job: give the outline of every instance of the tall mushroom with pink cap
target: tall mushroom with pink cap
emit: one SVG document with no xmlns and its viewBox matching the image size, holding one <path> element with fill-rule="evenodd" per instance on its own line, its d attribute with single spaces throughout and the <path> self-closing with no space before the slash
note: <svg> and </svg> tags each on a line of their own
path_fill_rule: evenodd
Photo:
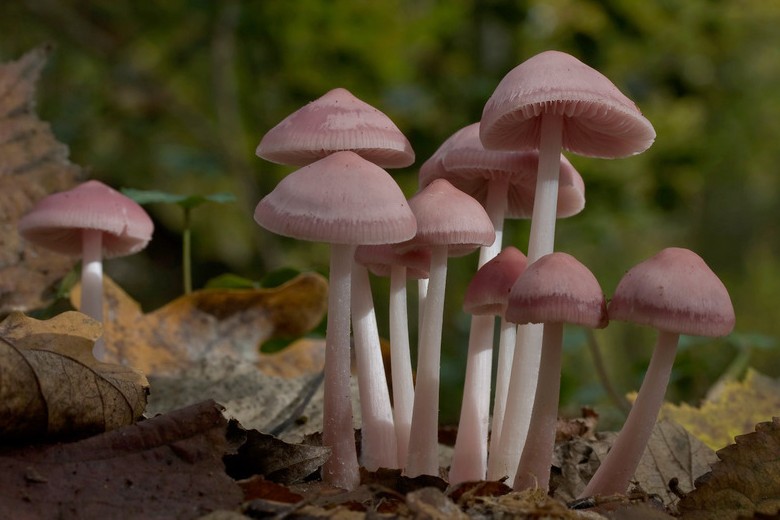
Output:
<svg viewBox="0 0 780 520">
<path fill-rule="evenodd" d="M 496 316 L 501 316 L 493 418 L 492 422 L 491 447 L 498 444 L 505 406 L 509 379 L 509 370 L 514 353 L 516 325 L 503 319 L 511 287 L 527 265 L 525 255 L 513 246 L 507 246 L 496 256 L 481 267 L 473 277 L 468 286 L 463 300 L 463 310 L 475 317 L 484 317 L 484 326 L 480 326 L 481 321 L 473 320 L 469 338 L 486 350 L 491 350 L 493 341 L 493 323 Z M 450 486 L 467 481 L 483 480 L 486 476 L 488 453 L 487 445 L 491 380 L 491 356 L 485 356 L 486 366 L 480 366 L 481 356 L 469 356 L 465 378 L 463 403 L 449 476 Z"/>
<path fill-rule="evenodd" d="M 390 118 L 378 109 L 359 99 L 345 88 L 335 88 L 289 115 L 265 134 L 256 149 L 257 156 L 272 162 L 296 166 L 303 166 L 337 151 L 351 150 L 369 161 L 384 168 L 398 168 L 412 165 L 415 156 L 410 143 Z"/>
<path fill-rule="evenodd" d="M 431 251 L 430 281 L 425 303 L 418 350 L 417 376 L 410 437 L 414 441 L 410 443 L 406 467 L 407 476 L 416 476 L 421 474 L 438 475 L 438 422 L 441 340 L 448 256 L 465 255 L 484 245 L 490 245 L 495 239 L 495 232 L 492 224 L 484 209 L 476 200 L 454 187 L 445 179 L 436 179 L 409 200 L 409 204 L 417 220 L 418 229 L 414 239 L 398 246 L 401 252 L 418 247 L 429 247 Z"/>
<path fill-rule="evenodd" d="M 57 252 L 82 258 L 82 290 L 80 311 L 103 323 L 103 272 L 102 263 L 103 259 L 133 254 L 144 249 L 151 239 L 154 227 L 151 219 L 141 206 L 129 198 L 99 181 L 90 180 L 68 191 L 55 193 L 43 198 L 18 221 L 18 230 L 24 238 L 38 245 Z M 95 344 L 93 352 L 97 359 L 103 361 L 106 355 L 104 342 L 101 337 Z"/>
<path fill-rule="evenodd" d="M 565 253 L 556 252 L 544 256 L 526 268 L 511 289 L 505 317 L 508 321 L 516 323 L 542 323 L 544 328 L 541 363 L 532 415 L 527 437 L 513 483 L 513 488 L 519 490 L 536 487 L 546 490 L 548 486 L 555 438 L 559 397 L 563 330 L 564 323 L 594 328 L 604 328 L 608 322 L 605 297 L 596 278 L 585 266 L 572 256 Z"/>
<path fill-rule="evenodd" d="M 713 337 L 727 336 L 735 325 L 735 315 L 727 289 L 698 254 L 683 248 L 667 248 L 629 270 L 620 281 L 609 304 L 610 319 L 650 326 L 658 330 L 658 336 L 651 360 L 638 394 L 621 431 L 607 455 L 582 493 L 581 497 L 625 493 L 644 452 L 663 400 L 673 366 L 679 334 Z"/>
<path fill-rule="evenodd" d="M 331 252 L 324 392 L 323 444 L 332 448 L 332 455 L 323 467 L 323 480 L 343 489 L 354 489 L 359 483 L 358 463 L 354 440 L 350 396 L 350 319 L 351 277 L 354 253 L 357 245 L 395 243 L 411 239 L 416 231 L 415 217 L 399 187 L 386 171 L 349 150 L 331 154 L 288 175 L 258 203 L 253 216 L 257 223 L 275 233 L 300 239 L 329 243 Z"/>
</svg>

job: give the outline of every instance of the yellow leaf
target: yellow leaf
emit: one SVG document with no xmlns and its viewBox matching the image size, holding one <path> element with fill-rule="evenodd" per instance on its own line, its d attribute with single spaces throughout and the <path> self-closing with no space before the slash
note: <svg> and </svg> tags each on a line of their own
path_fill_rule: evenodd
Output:
<svg viewBox="0 0 780 520">
<path fill-rule="evenodd" d="M 714 450 L 732 443 L 735 436 L 752 431 L 755 424 L 775 416 L 780 408 L 780 382 L 763 375 L 751 369 L 747 373 L 743 381 L 727 381 L 716 395 L 705 401 L 697 408 L 684 403 L 679 405 L 665 403 L 659 417 L 670 419 L 678 423 Z"/>
<path fill-rule="evenodd" d="M 327 306 L 327 283 L 323 276 L 313 273 L 304 273 L 278 287 L 270 289 L 203 289 L 180 297 L 155 311 L 145 314 L 137 303 L 109 278 L 104 278 L 104 337 L 108 359 L 136 367 L 149 374 L 176 373 L 201 360 L 229 357 L 263 363 L 272 362 L 261 357 L 259 348 L 263 342 L 277 337 L 292 338 L 303 335 L 318 325 L 325 313 Z M 71 291 L 71 304 L 78 306 L 80 298 L 80 286 Z"/>
<path fill-rule="evenodd" d="M 7 440 L 46 437 L 81 437 L 131 424 L 141 416 L 146 405 L 148 383 L 144 375 L 129 367 L 98 362 L 92 355 L 92 348 L 101 331 L 100 323 L 78 312 L 67 312 L 45 321 L 37 320 L 15 311 L 0 323 L 0 437 Z"/>
</svg>

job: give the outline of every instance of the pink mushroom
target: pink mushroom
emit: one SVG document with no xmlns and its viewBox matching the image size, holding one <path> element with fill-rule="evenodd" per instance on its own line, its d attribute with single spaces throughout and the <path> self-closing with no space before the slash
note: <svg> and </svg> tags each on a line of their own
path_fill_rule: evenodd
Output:
<svg viewBox="0 0 780 520">
<path fill-rule="evenodd" d="M 411 430 L 411 439 L 405 472 L 411 477 L 423 474 L 438 475 L 438 423 L 441 337 L 448 256 L 467 254 L 482 245 L 490 245 L 495 239 L 495 233 L 491 222 L 481 205 L 476 200 L 457 189 L 444 179 L 437 179 L 412 197 L 409 203 L 417 219 L 418 231 L 414 239 L 399 246 L 401 251 L 423 246 L 431 249 L 430 281 L 424 309 L 418 352 L 417 375 Z"/>
<path fill-rule="evenodd" d="M 606 457 L 582 493 L 581 497 L 625 493 L 644 452 L 663 400 L 670 376 L 680 334 L 715 337 L 728 335 L 734 327 L 735 315 L 727 289 L 701 258 L 689 249 L 667 248 L 629 270 L 619 282 L 608 308 L 611 319 L 650 326 L 658 329 L 658 336 L 651 360 L 638 394 L 622 429 Z"/>
<path fill-rule="evenodd" d="M 481 367 L 472 361 L 481 357 L 469 357 L 466 372 L 463 402 L 454 452 L 449 475 L 450 485 L 484 479 L 487 471 L 487 427 L 488 423 L 491 376 L 490 356 L 486 356 L 487 366 Z M 513 246 L 508 246 L 479 269 L 469 284 L 464 298 L 463 310 L 473 316 L 470 338 L 474 338 L 474 345 L 487 346 L 483 350 L 491 350 L 494 317 L 504 315 L 511 287 L 527 265 L 525 255 Z M 494 409 L 490 443 L 492 447 L 497 444 L 503 419 L 511 364 L 515 342 L 515 325 L 501 318 L 501 322 Z M 485 320 L 484 327 L 480 322 L 481 318 Z M 482 370 L 474 370 L 475 365 Z"/>
<path fill-rule="evenodd" d="M 415 155 L 409 142 L 387 115 L 356 97 L 345 88 L 335 88 L 289 115 L 264 135 L 256 150 L 258 156 L 272 162 L 298 166 L 304 166 L 336 151 L 349 150 L 384 168 L 397 168 L 412 165 Z"/>
<path fill-rule="evenodd" d="M 354 489 L 359 483 L 358 465 L 353 432 L 349 382 L 350 378 L 350 304 L 352 267 L 355 248 L 360 244 L 394 243 L 411 239 L 416 231 L 415 218 L 400 188 L 384 170 L 349 150 L 331 154 L 288 175 L 257 205 L 254 215 L 256 222 L 270 231 L 295 238 L 329 243 L 331 247 L 329 305 L 326 341 L 324 419 L 323 424 L 323 444 L 332 448 L 332 455 L 323 467 L 323 479 L 330 484 L 347 489 Z"/>
<path fill-rule="evenodd" d="M 608 322 L 605 299 L 598 282 L 591 272 L 575 258 L 565 253 L 556 252 L 543 257 L 527 267 L 517 280 L 511 291 L 505 317 L 508 321 L 518 323 L 543 323 L 544 327 L 541 362 L 535 400 L 527 437 L 513 483 L 514 489 L 519 490 L 535 487 L 547 490 L 555 438 L 559 395 L 563 330 L 563 324 L 567 323 L 594 328 L 604 328 Z"/>
<path fill-rule="evenodd" d="M 129 198 L 99 181 L 90 180 L 68 191 L 55 193 L 42 199 L 18 221 L 18 230 L 24 238 L 40 246 L 68 255 L 82 256 L 82 290 L 80 311 L 103 322 L 103 278 L 102 259 L 129 255 L 143 250 L 150 240 L 153 232 L 153 222 L 141 206 Z M 102 338 L 96 342 L 93 352 L 97 359 L 103 361 L 106 355 L 104 342 Z"/>
</svg>

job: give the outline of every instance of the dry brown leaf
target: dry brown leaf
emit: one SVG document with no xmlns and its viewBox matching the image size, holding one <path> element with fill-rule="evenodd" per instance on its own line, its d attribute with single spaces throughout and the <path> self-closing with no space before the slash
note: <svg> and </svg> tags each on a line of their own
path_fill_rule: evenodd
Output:
<svg viewBox="0 0 780 520">
<path fill-rule="evenodd" d="M 234 438 L 233 431 L 216 403 L 208 402 L 73 443 L 28 447 L 0 452 L 0 518 L 198 518 L 216 509 L 237 509 L 241 502 L 242 493 L 238 485 L 225 474 L 222 459 L 226 453 L 233 453 L 240 438 Z"/>
<path fill-rule="evenodd" d="M 770 378 L 750 368 L 742 381 L 727 381 L 716 395 L 705 401 L 697 408 L 684 403 L 677 405 L 665 403 L 661 411 L 661 416 L 672 419 L 682 425 L 714 450 L 724 447 L 732 443 L 735 436 L 751 432 L 757 423 L 767 420 L 780 411 L 780 381 Z"/>
<path fill-rule="evenodd" d="M 44 321 L 30 318 L 19 312 L 13 312 L 0 323 L 0 438 L 5 440 L 62 437 L 81 437 L 131 424 L 141 416 L 145 407 L 149 384 L 143 374 L 129 367 L 99 362 L 91 355 L 94 342 L 101 334 L 101 325 L 84 314 L 70 311 Z"/>
<path fill-rule="evenodd" d="M 22 311 L 43 307 L 51 301 L 54 295 L 53 287 L 75 264 L 75 259 L 40 248 L 22 240 L 17 230 L 17 220 L 30 209 L 36 201 L 51 193 L 73 188 L 83 177 L 82 169 L 68 161 L 68 148 L 56 140 L 48 124 L 37 117 L 34 108 L 35 88 L 50 51 L 50 47 L 38 47 L 17 60 L 0 65 L 0 316 L 14 310 Z"/>
<path fill-rule="evenodd" d="M 323 276 L 313 273 L 304 273 L 284 284 L 272 289 L 212 289 L 200 290 L 180 297 L 157 310 L 144 314 L 139 305 L 108 277 L 104 279 L 105 342 L 109 360 L 134 366 L 148 374 L 167 374 L 181 372 L 200 360 L 210 360 L 226 358 L 244 359 L 262 364 L 259 348 L 262 343 L 272 338 L 301 336 L 317 326 L 325 314 L 327 306 L 327 283 Z M 78 307 L 81 289 L 77 285 L 71 293 L 71 303 Z M 308 368 L 300 373 L 311 373 Z M 284 370 L 290 373 L 287 365 Z"/>
<path fill-rule="evenodd" d="M 679 510 L 684 520 L 726 520 L 757 517 L 767 518 L 771 517 L 776 518 L 780 511 L 780 418 L 775 417 L 772 421 L 757 424 L 753 433 L 737 436 L 734 443 L 718 451 L 717 455 L 720 460 L 713 465 L 711 471 L 697 480 L 695 489 L 679 502 Z"/>
</svg>

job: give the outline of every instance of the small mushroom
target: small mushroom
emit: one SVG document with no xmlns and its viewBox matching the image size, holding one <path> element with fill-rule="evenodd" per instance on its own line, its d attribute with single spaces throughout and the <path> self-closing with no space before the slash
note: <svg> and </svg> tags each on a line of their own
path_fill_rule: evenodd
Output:
<svg viewBox="0 0 780 520">
<path fill-rule="evenodd" d="M 696 253 L 684 248 L 667 248 L 629 270 L 619 282 L 608 308 L 610 319 L 650 326 L 658 329 L 658 338 L 641 387 L 622 429 L 606 457 L 582 493 L 581 497 L 625 493 L 643 454 L 662 404 L 674 361 L 679 335 L 683 334 L 716 337 L 728 335 L 733 329 L 735 322 L 734 310 L 727 290 L 720 280 Z"/>
<path fill-rule="evenodd" d="M 604 328 L 608 322 L 605 298 L 598 282 L 592 273 L 581 263 L 572 256 L 558 251 L 544 256 L 526 268 L 512 288 L 505 317 L 508 321 L 516 323 L 544 323 L 542 350 L 539 375 L 531 420 L 512 488 L 519 490 L 536 487 L 546 491 L 548 486 L 555 438 L 559 398 L 563 329 L 564 323 L 594 328 Z"/>
<path fill-rule="evenodd" d="M 103 323 L 103 272 L 102 263 L 103 259 L 133 254 L 144 249 L 150 240 L 153 232 L 153 222 L 143 208 L 131 199 L 99 181 L 90 180 L 70 190 L 52 194 L 42 199 L 18 221 L 18 230 L 24 238 L 38 245 L 57 252 L 82 258 L 82 291 L 80 311 Z M 95 344 L 93 353 L 98 360 L 104 361 L 106 356 L 104 339 L 100 338 Z"/>
</svg>

